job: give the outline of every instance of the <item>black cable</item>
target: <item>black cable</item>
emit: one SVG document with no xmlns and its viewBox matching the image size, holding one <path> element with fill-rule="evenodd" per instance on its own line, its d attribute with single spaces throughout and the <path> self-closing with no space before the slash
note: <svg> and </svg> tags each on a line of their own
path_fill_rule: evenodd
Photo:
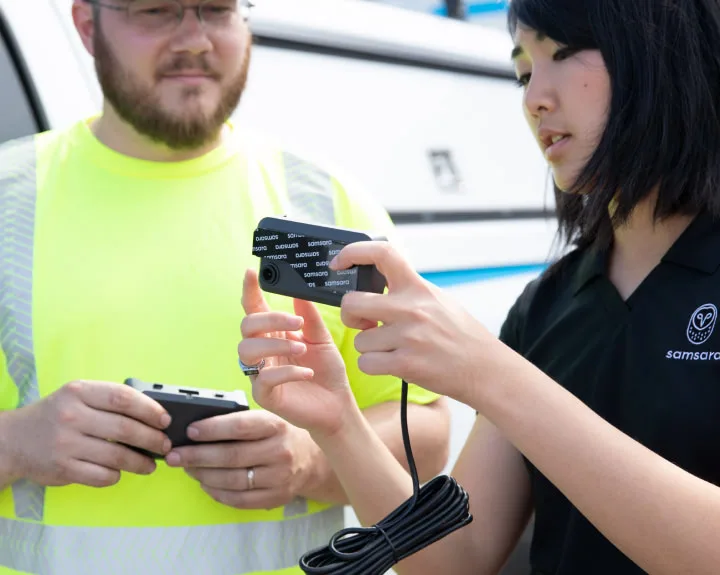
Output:
<svg viewBox="0 0 720 575">
<path fill-rule="evenodd" d="M 401 422 L 404 445 L 413 483 L 413 496 L 375 526 L 367 528 L 349 528 L 341 530 L 332 537 L 328 545 L 309 552 L 300 559 L 300 568 L 308 575 L 382 575 L 402 560 L 472 522 L 468 494 L 454 479 L 448 476 L 438 476 L 420 488 L 418 475 L 410 444 L 407 417 L 408 384 L 403 380 L 401 411 Z"/>
</svg>

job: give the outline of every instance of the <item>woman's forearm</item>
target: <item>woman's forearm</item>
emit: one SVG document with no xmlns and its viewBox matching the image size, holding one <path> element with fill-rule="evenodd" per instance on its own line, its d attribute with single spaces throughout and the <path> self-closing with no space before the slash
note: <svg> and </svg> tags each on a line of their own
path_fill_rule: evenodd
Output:
<svg viewBox="0 0 720 575">
<path fill-rule="evenodd" d="M 655 574 L 716 574 L 720 563 L 720 547 L 717 543 L 717 535 L 720 531 L 720 489 L 680 469 L 616 429 L 529 363 L 518 362 L 514 353 L 509 351 L 499 363 L 493 379 L 483 375 L 484 383 L 477 388 L 473 406 L 491 420 L 503 433 L 606 537 L 645 571 Z"/>
<path fill-rule="evenodd" d="M 346 428 L 331 439 L 315 438 L 330 463 L 362 525 L 368 527 L 378 523 L 411 497 L 413 493 L 411 477 L 372 428 L 359 409 L 356 414 L 347 418 Z M 395 572 L 401 575 L 435 575 L 443 570 L 455 573 L 478 573 L 477 569 L 469 569 L 471 557 L 463 551 L 462 546 L 468 534 L 462 530 L 441 541 L 436 543 L 409 557 L 394 567 Z"/>
<path fill-rule="evenodd" d="M 412 495 L 412 482 L 409 475 L 382 441 L 359 409 L 348 417 L 345 427 L 332 438 L 314 438 L 329 461 L 360 521 L 365 526 L 370 526 L 380 521 Z"/>
</svg>

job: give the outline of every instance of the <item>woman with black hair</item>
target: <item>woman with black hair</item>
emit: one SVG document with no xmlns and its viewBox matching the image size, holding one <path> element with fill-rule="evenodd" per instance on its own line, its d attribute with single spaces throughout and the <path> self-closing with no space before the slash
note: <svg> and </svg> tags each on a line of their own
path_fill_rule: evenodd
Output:
<svg viewBox="0 0 720 575">
<path fill-rule="evenodd" d="M 466 312 L 418 276 L 393 247 L 371 242 L 350 245 L 339 254 L 332 268 L 374 263 L 388 279 L 388 294 L 352 293 L 343 299 L 343 322 L 361 331 L 356 339 L 361 369 L 370 374 L 391 374 L 464 402 L 481 413 L 452 474 L 469 493 L 473 523 L 398 564 L 399 574 L 487 574 L 499 572 L 534 511 L 535 527 L 530 561 L 533 575 L 717 574 L 720 568 L 720 336 L 714 335 L 720 301 L 720 6 L 719 0 L 513 0 L 508 13 L 515 65 L 527 121 L 553 172 L 561 234 L 571 250 L 526 288 L 509 313 L 498 340 Z M 238 355 L 247 365 L 266 358 L 266 365 L 254 382 L 255 397 L 263 407 L 310 431 L 340 479 L 362 523 L 372 526 L 412 494 L 411 479 L 365 422 L 353 400 L 340 359 L 312 304 L 295 302 L 305 327 L 297 333 L 298 318 L 267 312 L 253 273 L 247 276 L 244 298 L 247 313 Z M 289 353 L 290 338 L 303 342 L 301 354 Z"/>
</svg>

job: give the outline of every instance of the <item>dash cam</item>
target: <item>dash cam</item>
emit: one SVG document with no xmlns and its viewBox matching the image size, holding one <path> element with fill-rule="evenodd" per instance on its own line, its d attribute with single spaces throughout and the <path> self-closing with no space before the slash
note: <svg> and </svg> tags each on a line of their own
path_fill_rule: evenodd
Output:
<svg viewBox="0 0 720 575">
<path fill-rule="evenodd" d="M 171 425 L 164 431 L 171 441 L 173 448 L 183 446 L 196 444 L 186 434 L 187 427 L 194 422 L 221 415 L 237 412 L 248 411 L 250 407 L 245 393 L 240 390 L 230 392 L 198 388 L 179 387 L 158 383 L 147 382 L 136 378 L 127 378 L 123 383 L 143 393 L 156 401 L 165 408 L 171 417 Z M 161 456 L 140 448 L 132 447 L 130 448 L 158 460 Z"/>
<path fill-rule="evenodd" d="M 346 270 L 331 270 L 328 263 L 348 244 L 363 241 L 386 241 L 385 236 L 375 236 L 349 229 L 331 226 L 323 226 L 295 221 L 284 218 L 267 217 L 260 221 L 254 234 L 252 254 L 260 258 L 259 281 L 261 289 L 267 292 L 338 307 L 347 292 L 362 291 L 382 294 L 386 286 L 386 278 L 373 266 L 355 266 Z"/>
</svg>

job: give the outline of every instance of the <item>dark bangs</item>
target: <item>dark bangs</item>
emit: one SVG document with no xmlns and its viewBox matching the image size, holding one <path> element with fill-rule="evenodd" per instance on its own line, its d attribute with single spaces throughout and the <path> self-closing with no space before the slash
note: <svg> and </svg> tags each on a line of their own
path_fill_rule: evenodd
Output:
<svg viewBox="0 0 720 575">
<path fill-rule="evenodd" d="M 614 227 L 623 223 L 636 205 L 657 189 L 656 221 L 679 213 L 694 214 L 705 210 L 720 217 L 720 3 L 716 0 L 511 0 L 507 27 L 513 36 L 518 27 L 529 28 L 569 47 L 600 50 L 610 78 L 611 97 L 607 123 L 597 148 L 572 188 L 565 193 L 555 188 L 560 233 L 564 242 L 582 247 L 594 244 L 606 249 L 610 244 Z M 611 219 L 608 209 L 613 197 L 616 208 Z"/>
<path fill-rule="evenodd" d="M 588 11 L 583 0 L 511 0 L 508 11 L 508 28 L 511 35 L 515 35 L 518 25 L 531 29 L 561 44 L 577 49 L 598 49 L 590 24 Z"/>
</svg>

